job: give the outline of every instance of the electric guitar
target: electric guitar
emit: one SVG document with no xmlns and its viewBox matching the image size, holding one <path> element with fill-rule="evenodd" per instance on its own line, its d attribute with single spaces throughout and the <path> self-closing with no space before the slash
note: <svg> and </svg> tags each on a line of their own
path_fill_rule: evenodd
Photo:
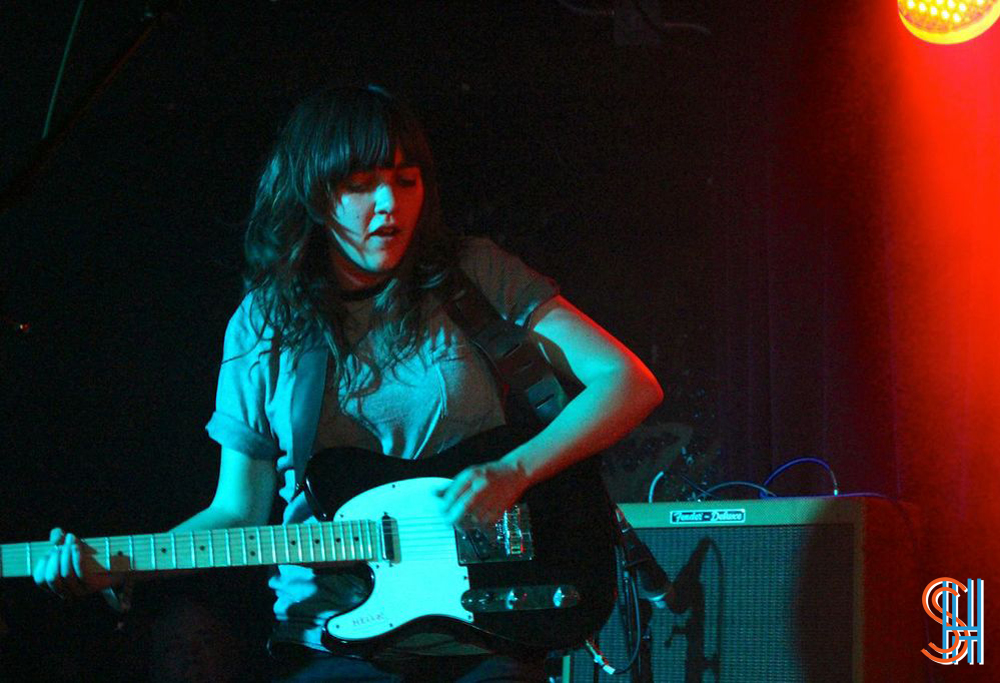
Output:
<svg viewBox="0 0 1000 683">
<path fill-rule="evenodd" d="M 312 456 L 302 484 L 318 523 L 238 528 L 82 539 L 86 562 L 96 571 L 126 574 L 244 566 L 305 564 L 334 569 L 344 566 L 366 567 L 371 591 L 361 605 L 327 620 L 325 644 L 331 651 L 365 655 L 414 632 L 444 631 L 499 652 L 551 651 L 577 646 L 602 627 L 612 611 L 616 595 L 615 538 L 610 502 L 600 477 L 598 458 L 591 458 L 530 489 L 497 523 L 486 528 L 458 529 L 443 520 L 437 490 L 466 466 L 494 460 L 525 440 L 527 432 L 504 426 L 476 436 L 428 459 L 401 460 L 354 448 L 332 448 Z M 35 562 L 52 548 L 49 542 L 0 545 L 0 578 L 30 577 Z"/>
</svg>

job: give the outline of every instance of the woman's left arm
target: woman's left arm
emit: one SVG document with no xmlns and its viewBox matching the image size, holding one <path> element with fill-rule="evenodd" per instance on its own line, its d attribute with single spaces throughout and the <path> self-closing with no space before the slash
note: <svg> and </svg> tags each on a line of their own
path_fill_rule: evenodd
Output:
<svg viewBox="0 0 1000 683">
<path fill-rule="evenodd" d="M 526 489 L 613 444 L 639 424 L 663 399 L 662 389 L 648 368 L 626 347 L 560 295 L 539 307 L 533 314 L 529 326 L 530 334 L 540 345 L 550 363 L 567 376 L 576 377 L 585 387 L 554 420 L 534 437 L 496 461 L 464 469 L 442 493 L 445 514 L 454 523 L 470 522 L 491 523 L 519 499 Z"/>
</svg>

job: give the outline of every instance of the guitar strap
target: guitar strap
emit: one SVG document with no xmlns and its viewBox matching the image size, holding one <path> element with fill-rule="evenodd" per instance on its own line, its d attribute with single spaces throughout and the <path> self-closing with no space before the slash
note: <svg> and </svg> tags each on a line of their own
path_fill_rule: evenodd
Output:
<svg viewBox="0 0 1000 683">
<path fill-rule="evenodd" d="M 460 267 L 455 266 L 443 288 L 442 304 L 450 318 L 460 327 L 487 361 L 496 382 L 507 423 L 539 430 L 553 420 L 582 388 L 576 380 L 560 377 L 538 347 L 529 337 L 527 329 L 502 317 L 478 287 Z M 296 475 L 296 495 L 304 489 L 302 478 L 304 467 Z"/>
<path fill-rule="evenodd" d="M 581 388 L 575 381 L 559 377 L 536 344 L 532 342 L 526 328 L 502 317 L 481 291 L 461 268 L 455 268 L 451 273 L 443 304 L 448 315 L 463 331 L 487 360 L 497 383 L 508 423 L 540 428 L 552 421 Z"/>
<path fill-rule="evenodd" d="M 481 291 L 461 268 L 455 268 L 446 287 L 445 309 L 454 322 L 461 328 L 488 361 L 498 385 L 508 424 L 516 424 L 540 429 L 553 420 L 582 387 L 576 380 L 561 377 L 530 338 L 527 329 L 502 317 Z M 623 537 L 615 511 L 621 514 L 599 476 L 601 500 L 607 511 L 605 526 L 591 530 L 595 539 L 607 538 L 620 546 Z M 600 470 L 600 458 L 592 457 L 573 467 Z"/>
<path fill-rule="evenodd" d="M 456 267 L 450 282 L 451 292 L 445 303 L 446 311 L 488 360 L 499 385 L 508 423 L 517 423 L 540 427 L 552 421 L 572 398 L 564 383 L 536 345 L 529 338 L 527 329 L 503 318 L 464 272 Z M 673 585 L 656 562 L 648 548 L 637 536 L 621 510 L 612 501 L 606 489 L 602 486 L 602 497 L 607 507 L 607 528 L 593 530 L 596 535 L 608 534 L 623 551 L 625 561 L 631 557 L 629 568 L 638 572 L 638 594 L 659 607 L 669 606 L 676 599 Z M 576 466 L 598 468 L 598 459 L 592 458 Z M 607 664 L 597 650 L 592 649 L 597 665 Z M 587 648 L 594 648 L 590 639 Z"/>
</svg>

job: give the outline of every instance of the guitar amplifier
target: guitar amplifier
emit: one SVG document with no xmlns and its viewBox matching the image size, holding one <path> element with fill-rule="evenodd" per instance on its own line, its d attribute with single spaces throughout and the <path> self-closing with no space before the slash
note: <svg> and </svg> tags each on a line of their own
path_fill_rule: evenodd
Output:
<svg viewBox="0 0 1000 683">
<path fill-rule="evenodd" d="M 801 683 L 923 680 L 925 645 L 921 593 L 928 578 L 916 576 L 917 519 L 914 507 L 877 498 L 829 498 L 825 497 L 691 503 L 622 504 L 621 509 L 671 579 L 676 581 L 678 611 L 653 608 L 649 621 L 649 651 L 631 681 L 703 683 Z M 598 645 L 611 667 L 623 668 L 631 657 L 619 604 L 599 635 Z M 596 668 L 588 651 L 579 649 L 563 660 L 563 682 L 622 681 Z"/>
</svg>

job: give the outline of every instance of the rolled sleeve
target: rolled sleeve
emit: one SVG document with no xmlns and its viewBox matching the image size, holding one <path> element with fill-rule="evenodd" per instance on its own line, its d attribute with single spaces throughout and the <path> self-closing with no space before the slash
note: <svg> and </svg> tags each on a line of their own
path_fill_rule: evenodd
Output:
<svg viewBox="0 0 1000 683">
<path fill-rule="evenodd" d="M 272 439 L 251 429 L 246 423 L 240 420 L 216 411 L 206 425 L 206 429 L 210 437 L 223 447 L 238 451 L 256 459 L 264 459 L 273 460 L 280 454 L 280 450 Z"/>
<path fill-rule="evenodd" d="M 209 436 L 223 447 L 239 451 L 254 458 L 274 458 L 281 452 L 268 418 L 267 406 L 273 395 L 271 335 L 265 333 L 262 317 L 254 314 L 252 297 L 248 295 L 229 321 L 225 337 L 223 359 L 220 369 L 216 398 L 216 409 L 206 427 Z"/>
<path fill-rule="evenodd" d="M 466 242 L 462 258 L 462 267 L 479 286 L 481 290 L 503 317 L 522 326 L 526 325 L 536 308 L 559 294 L 559 287 L 555 281 L 536 272 L 517 257 L 502 249 L 486 238 L 470 238 Z"/>
</svg>

